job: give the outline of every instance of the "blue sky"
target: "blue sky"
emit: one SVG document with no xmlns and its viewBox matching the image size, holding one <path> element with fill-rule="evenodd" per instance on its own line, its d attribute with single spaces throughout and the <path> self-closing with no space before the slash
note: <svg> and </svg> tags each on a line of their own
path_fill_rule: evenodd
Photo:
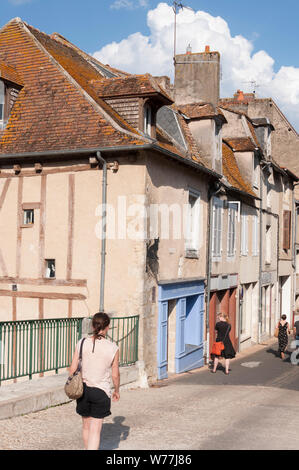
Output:
<svg viewBox="0 0 299 470">
<path fill-rule="evenodd" d="M 230 77 L 230 68 L 234 66 L 238 56 L 236 49 L 230 58 L 230 40 L 235 47 L 237 41 L 240 48 L 248 49 L 242 60 L 250 62 L 250 68 L 243 67 L 236 75 L 230 86 L 228 80 L 224 80 L 222 97 L 238 88 L 246 88 L 244 77 L 256 81 L 259 86 L 256 90 L 274 97 L 293 124 L 299 128 L 299 93 L 299 56 L 298 52 L 299 34 L 298 22 L 299 14 L 299 0 L 285 0 L 281 2 L 271 0 L 253 0 L 246 2 L 235 0 L 182 0 L 183 3 L 192 7 L 195 12 L 201 11 L 209 14 L 209 18 L 202 16 L 199 23 L 192 20 L 193 28 L 190 28 L 190 38 L 186 32 L 186 24 L 179 26 L 177 52 L 183 52 L 189 39 L 195 53 L 203 45 L 205 40 L 210 40 L 213 49 L 213 18 L 220 17 L 222 21 L 215 34 L 215 49 L 219 44 L 219 34 L 222 34 L 226 22 L 228 31 L 226 33 L 226 48 L 223 52 L 224 76 Z M 158 8 L 159 1 L 154 0 L 0 0 L 0 27 L 16 15 L 46 33 L 58 32 L 87 52 L 93 54 L 101 60 L 122 69 L 137 73 L 148 72 L 155 74 L 160 74 L 155 62 L 161 61 L 161 74 L 171 74 L 170 66 L 172 45 L 171 26 L 173 19 L 172 9 Z M 140 44 L 148 45 L 146 54 L 134 52 Z M 287 82 L 290 86 L 290 98 L 285 88 Z M 161 11 L 166 15 L 165 22 L 161 21 Z M 155 41 L 159 41 L 159 51 L 154 46 Z M 165 5 L 171 5 L 173 1 L 164 1 Z M 203 28 L 209 28 L 209 35 Z M 149 15 L 149 10 L 155 12 Z M 180 12 L 183 23 L 184 18 Z M 167 38 L 169 45 L 165 44 Z"/>
</svg>

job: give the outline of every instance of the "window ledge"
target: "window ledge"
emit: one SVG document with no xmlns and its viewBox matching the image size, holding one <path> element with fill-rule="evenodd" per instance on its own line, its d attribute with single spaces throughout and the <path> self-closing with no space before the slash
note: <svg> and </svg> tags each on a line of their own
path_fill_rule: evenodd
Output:
<svg viewBox="0 0 299 470">
<path fill-rule="evenodd" d="M 22 224 L 21 223 L 20 228 L 31 228 L 35 225 L 33 224 Z"/>
<path fill-rule="evenodd" d="M 193 259 L 197 259 L 199 258 L 197 250 L 187 249 L 186 248 L 185 254 L 185 258 Z"/>
</svg>

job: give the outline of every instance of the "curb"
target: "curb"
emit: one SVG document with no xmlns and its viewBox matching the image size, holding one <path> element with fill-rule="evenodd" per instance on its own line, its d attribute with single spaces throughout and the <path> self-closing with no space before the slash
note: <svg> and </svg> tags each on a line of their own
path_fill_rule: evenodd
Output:
<svg viewBox="0 0 299 470">
<path fill-rule="evenodd" d="M 68 377 L 68 373 L 61 373 L 61 374 L 38 378 L 7 385 L 0 386 L 0 420 L 11 418 L 18 416 L 43 410 L 51 407 L 68 403 L 72 401 L 66 395 L 64 391 L 64 386 Z M 140 366 L 137 362 L 136 366 L 120 367 L 120 389 L 131 388 L 135 388 L 139 386 L 140 378 Z"/>
</svg>

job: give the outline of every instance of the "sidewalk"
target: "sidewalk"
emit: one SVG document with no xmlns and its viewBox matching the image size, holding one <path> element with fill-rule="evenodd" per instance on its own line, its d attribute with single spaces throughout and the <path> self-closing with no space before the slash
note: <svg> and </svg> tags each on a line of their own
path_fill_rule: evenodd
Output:
<svg viewBox="0 0 299 470">
<path fill-rule="evenodd" d="M 4 381 L 0 387 L 0 420 L 30 413 L 42 410 L 51 407 L 67 403 L 71 401 L 66 395 L 64 391 L 64 386 L 68 376 L 67 372 L 54 375 L 35 378 L 21 382 L 13 383 L 6 385 Z M 142 379 L 142 363 L 139 362 L 134 365 L 120 368 L 120 378 L 121 388 L 124 389 L 129 386 L 132 387 L 137 387 Z"/>
<path fill-rule="evenodd" d="M 70 402 L 64 391 L 64 385 L 67 379 L 68 373 L 61 373 L 61 374 L 37 378 L 7 385 L 3 383 L 0 388 L 0 420 L 27 414 Z M 134 366 L 120 368 L 121 374 L 121 389 L 130 388 L 136 388 L 141 385 L 139 369 L 141 364 L 139 363 Z M 165 385 L 171 381 L 186 375 L 195 374 L 208 370 L 208 364 L 203 367 L 181 374 L 171 374 L 168 379 L 158 380 L 152 387 L 159 387 Z M 232 362 L 252 354 L 263 349 L 267 345 L 273 343 L 273 337 L 265 343 L 251 347 L 237 354 L 237 357 Z M 142 384 L 145 385 L 144 379 Z"/>
</svg>

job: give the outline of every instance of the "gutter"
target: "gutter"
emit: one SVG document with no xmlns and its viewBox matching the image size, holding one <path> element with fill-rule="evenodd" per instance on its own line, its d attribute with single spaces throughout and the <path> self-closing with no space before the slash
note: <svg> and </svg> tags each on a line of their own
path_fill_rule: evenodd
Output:
<svg viewBox="0 0 299 470">
<path fill-rule="evenodd" d="M 10 164 L 16 162 L 20 162 L 21 159 L 30 162 L 36 162 L 38 159 L 43 158 L 51 160 L 57 158 L 58 156 L 72 158 L 76 157 L 78 158 L 97 153 L 98 152 L 107 154 L 111 153 L 130 152 L 134 152 L 142 150 L 151 150 L 156 151 L 170 157 L 179 162 L 211 176 L 217 179 L 221 179 L 222 175 L 205 167 L 200 163 L 181 156 L 161 147 L 155 143 L 148 144 L 125 146 L 100 147 L 86 148 L 71 150 L 58 150 L 39 152 L 28 152 L 22 153 L 0 154 L 0 164 L 6 162 Z"/>
<path fill-rule="evenodd" d="M 262 314 L 262 254 L 263 256 L 262 250 L 263 242 L 262 244 L 263 226 L 263 220 L 262 215 L 263 211 L 262 209 L 263 201 L 262 186 L 262 182 L 263 174 L 261 166 L 260 167 L 260 194 L 259 219 L 260 223 L 259 228 L 259 280 L 259 296 L 258 319 L 258 336 L 257 341 L 259 345 L 261 341 Z"/>
</svg>

